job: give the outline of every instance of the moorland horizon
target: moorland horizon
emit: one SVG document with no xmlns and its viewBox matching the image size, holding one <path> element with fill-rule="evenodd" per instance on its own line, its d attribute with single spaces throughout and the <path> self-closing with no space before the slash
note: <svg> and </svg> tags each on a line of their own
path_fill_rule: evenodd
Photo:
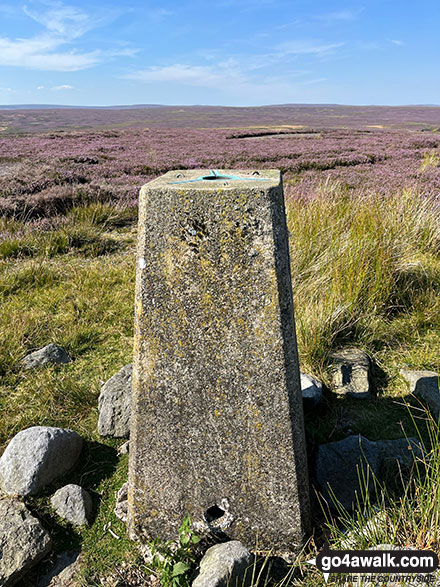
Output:
<svg viewBox="0 0 440 587">
<path fill-rule="evenodd" d="M 29 103 L 7 104 L 0 104 L 0 109 L 44 109 L 48 108 L 73 109 L 120 109 L 143 108 L 166 107 L 184 107 L 189 108 L 194 107 L 217 108 L 238 108 L 243 109 L 250 108 L 254 109 L 272 107 L 344 107 L 357 107 L 398 108 L 427 107 L 440 108 L 440 104 L 428 103 L 402 103 L 398 104 L 368 103 L 363 104 L 331 102 L 298 102 L 272 103 L 257 105 L 211 104 L 198 103 L 186 104 L 177 102 L 168 104 L 164 103 L 142 103 L 112 104 L 82 104 L 78 105 L 72 104 L 48 103 Z"/>
<path fill-rule="evenodd" d="M 38 107 L 9 108 L 0 106 L 0 132 L 2 136 L 14 134 L 45 132 L 57 130 L 108 130 L 193 128 L 247 128 L 272 130 L 303 129 L 362 129 L 366 131 L 383 130 L 399 130 L 418 131 L 438 133 L 440 126 L 440 106 L 350 106 L 326 104 L 276 104 L 268 106 L 234 107 L 193 105 L 193 106 L 142 105 L 105 107 L 68 107 L 47 105 Z"/>
</svg>

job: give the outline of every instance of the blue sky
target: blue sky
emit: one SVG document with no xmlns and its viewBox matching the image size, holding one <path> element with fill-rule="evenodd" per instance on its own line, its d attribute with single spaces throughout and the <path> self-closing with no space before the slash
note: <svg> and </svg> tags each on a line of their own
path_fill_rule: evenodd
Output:
<svg viewBox="0 0 440 587">
<path fill-rule="evenodd" d="M 0 104 L 43 103 L 81 105 L 105 105 L 151 103 L 169 104 L 252 105 L 291 103 L 390 104 L 440 104 L 440 0 L 374 0 L 361 3 L 322 1 L 274 0 L 192 0 L 153 2 L 129 1 L 125 3 L 43 0 L 4 2 L 0 1 Z"/>
</svg>

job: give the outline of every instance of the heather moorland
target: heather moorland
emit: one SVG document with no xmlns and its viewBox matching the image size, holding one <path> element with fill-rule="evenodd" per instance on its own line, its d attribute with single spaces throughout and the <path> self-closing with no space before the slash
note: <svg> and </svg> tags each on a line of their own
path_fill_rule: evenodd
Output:
<svg viewBox="0 0 440 587">
<path fill-rule="evenodd" d="M 386 521 L 370 541 L 436 549 L 440 547 L 438 509 L 432 507 L 440 498 L 438 431 L 416 401 L 409 396 L 400 368 L 440 370 L 440 107 L 393 107 L 282 106 L 254 108 L 159 107 L 123 109 L 0 110 L 0 445 L 4 447 L 19 430 L 35 424 L 73 427 L 88 441 L 80 464 L 71 474 L 68 482 L 78 482 L 93 493 L 95 518 L 91 527 L 80 530 L 58 520 L 48 505 L 52 487 L 42 496 L 28 501 L 54 535 L 55 552 L 81 547 L 83 554 L 81 577 L 82 585 L 144 585 L 149 572 L 125 536 L 125 527 L 113 514 L 116 493 L 126 478 L 127 456 L 116 455 L 121 441 L 101 438 L 96 430 L 100 384 L 131 360 L 132 348 L 137 196 L 141 185 L 169 170 L 195 168 L 282 169 L 285 191 L 301 369 L 321 379 L 327 387 L 322 403 L 306 419 L 310 463 L 319 444 L 359 433 L 372 440 L 420 434 L 428 449 L 427 474 L 415 479 L 404 496 L 378 488 Z M 352 344 L 367 351 L 374 361 L 375 398 L 366 402 L 333 395 L 327 362 L 330 351 Z M 74 359 L 71 363 L 30 372 L 21 369 L 21 359 L 28 353 L 51 342 L 61 344 Z M 314 506 L 315 531 L 308 548 L 316 554 L 326 536 L 340 541 L 340 525 L 325 518 L 316 499 Z M 303 564 L 284 583 L 308 586 L 325 584 L 321 574 Z M 362 522 L 375 506 L 369 503 L 348 519 L 358 531 L 358 545 L 362 545 Z M 41 568 L 23 582 L 23 587 L 34 586 Z"/>
</svg>

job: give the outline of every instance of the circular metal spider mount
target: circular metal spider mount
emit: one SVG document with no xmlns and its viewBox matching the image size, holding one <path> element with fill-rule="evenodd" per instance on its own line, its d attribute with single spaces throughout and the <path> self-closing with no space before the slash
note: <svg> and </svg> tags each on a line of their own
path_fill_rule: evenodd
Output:
<svg viewBox="0 0 440 587">
<path fill-rule="evenodd" d="M 223 181 L 225 185 L 229 185 L 228 181 L 268 181 L 268 178 L 256 178 L 255 176 L 261 174 L 257 171 L 254 171 L 251 177 L 242 177 L 235 175 L 231 175 L 223 174 L 215 170 L 210 170 L 210 173 L 205 175 L 200 176 L 194 179 L 172 182 L 172 184 L 190 183 L 194 182 L 205 181 Z M 177 178 L 182 174 L 177 174 Z"/>
</svg>

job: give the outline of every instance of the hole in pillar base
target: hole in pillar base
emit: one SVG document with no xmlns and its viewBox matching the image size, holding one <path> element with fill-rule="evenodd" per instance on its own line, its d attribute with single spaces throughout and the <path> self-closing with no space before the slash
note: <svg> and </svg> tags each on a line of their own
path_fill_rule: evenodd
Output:
<svg viewBox="0 0 440 587">
<path fill-rule="evenodd" d="M 221 518 L 225 513 L 225 511 L 221 508 L 216 505 L 214 505 L 207 509 L 204 515 L 206 522 L 209 524 Z"/>
</svg>

